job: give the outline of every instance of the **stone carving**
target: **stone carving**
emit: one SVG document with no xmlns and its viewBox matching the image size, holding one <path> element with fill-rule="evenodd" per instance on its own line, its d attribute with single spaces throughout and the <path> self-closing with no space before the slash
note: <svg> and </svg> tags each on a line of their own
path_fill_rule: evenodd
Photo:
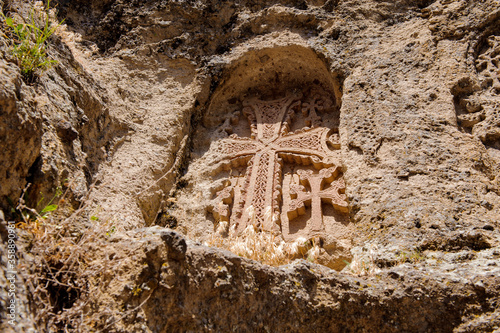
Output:
<svg viewBox="0 0 500 333">
<path fill-rule="evenodd" d="M 308 227 L 307 234 L 310 236 L 316 236 L 324 232 L 322 208 L 321 208 L 322 202 L 326 202 L 332 205 L 336 209 L 347 214 L 348 209 L 344 192 L 345 186 L 343 178 L 338 178 L 338 167 L 325 168 L 316 173 L 311 170 L 300 170 L 297 172 L 301 184 L 292 184 L 289 189 L 291 200 L 283 206 L 285 207 L 283 214 L 287 214 L 288 220 L 292 220 L 299 215 L 304 215 L 306 210 L 304 205 L 311 206 L 311 222 Z"/>
<path fill-rule="evenodd" d="M 261 229 L 274 232 L 280 232 L 283 215 L 287 222 L 304 213 L 306 208 L 311 210 L 311 219 L 303 233 L 307 236 L 324 232 L 321 202 L 327 202 L 340 212 L 347 213 L 347 205 L 344 190 L 345 186 L 339 167 L 337 155 L 340 147 L 338 134 L 331 129 L 322 125 L 321 113 L 332 106 L 329 98 L 319 94 L 311 94 L 311 97 L 304 99 L 300 93 L 276 100 L 264 101 L 253 98 L 243 102 L 243 115 L 247 118 L 250 129 L 250 137 L 241 137 L 233 133 L 232 128 L 237 125 L 241 114 L 238 110 L 223 123 L 222 129 L 227 133 L 227 137 L 215 142 L 209 150 L 214 167 L 229 170 L 242 166 L 246 168 L 244 176 L 240 180 L 236 178 L 227 181 L 215 194 L 211 211 L 216 220 L 229 222 L 236 225 L 237 230 L 242 231 L 251 223 L 255 223 Z M 283 193 L 282 188 L 284 166 L 288 164 L 301 167 L 296 173 L 302 183 L 291 186 Z M 291 129 L 294 122 L 305 125 L 293 131 Z M 287 208 L 281 211 L 284 204 Z"/>
</svg>

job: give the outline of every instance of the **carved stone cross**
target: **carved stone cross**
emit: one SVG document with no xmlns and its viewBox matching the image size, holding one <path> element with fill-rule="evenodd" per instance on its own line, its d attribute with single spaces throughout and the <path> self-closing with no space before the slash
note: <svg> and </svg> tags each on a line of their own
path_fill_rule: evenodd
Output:
<svg viewBox="0 0 500 333">
<path fill-rule="evenodd" d="M 337 134 L 330 134 L 330 129 L 325 127 L 317 127 L 321 118 L 316 113 L 324 108 L 324 99 L 317 95 L 306 103 L 301 102 L 301 95 L 294 95 L 279 100 L 267 101 L 252 99 L 245 101 L 243 112 L 250 124 L 251 137 L 240 137 L 235 134 L 215 142 L 208 151 L 214 156 L 213 163 L 227 170 L 235 167 L 247 166 L 243 184 L 231 183 L 217 193 L 211 209 L 216 220 L 227 221 L 237 224 L 237 230 L 242 231 L 252 222 L 257 223 L 262 229 L 279 232 L 280 214 L 282 195 L 290 195 L 281 191 L 282 181 L 283 162 L 306 166 L 311 165 L 318 170 L 326 168 L 330 171 L 321 171 L 319 176 L 303 177 L 311 186 L 311 196 L 320 195 L 325 200 L 331 200 L 334 206 L 344 211 L 347 206 L 344 199 L 338 192 L 344 184 L 340 182 L 335 183 L 333 178 L 337 177 L 336 167 L 337 163 L 333 149 L 340 149 Z M 321 209 L 314 198 L 313 217 L 319 221 L 312 221 L 315 231 L 321 224 Z M 306 127 L 293 132 L 289 131 L 294 118 L 303 116 Z M 330 184 L 338 184 L 337 195 L 329 190 L 322 191 L 323 178 Z M 226 125 L 226 132 L 231 133 L 231 124 L 236 126 L 238 117 L 233 117 Z M 232 213 L 229 209 L 234 200 Z"/>
<path fill-rule="evenodd" d="M 323 214 L 321 206 L 323 202 L 329 203 L 336 209 L 344 213 L 348 212 L 345 195 L 343 193 L 345 186 L 343 178 L 337 178 L 338 174 L 338 167 L 325 168 L 316 173 L 311 170 L 299 170 L 297 173 L 299 177 L 301 184 L 292 184 L 290 187 L 290 195 L 292 199 L 285 209 L 288 220 L 292 220 L 298 216 L 305 214 L 305 205 L 311 206 L 311 222 L 306 233 L 310 237 L 319 235 L 324 231 L 323 218 Z M 308 186 L 311 191 L 306 191 Z"/>
</svg>

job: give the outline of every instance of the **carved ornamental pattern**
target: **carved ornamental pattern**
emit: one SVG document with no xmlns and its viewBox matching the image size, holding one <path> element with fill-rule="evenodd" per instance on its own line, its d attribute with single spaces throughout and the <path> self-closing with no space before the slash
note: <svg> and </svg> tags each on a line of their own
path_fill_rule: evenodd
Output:
<svg viewBox="0 0 500 333">
<path fill-rule="evenodd" d="M 239 167 L 245 170 L 243 175 L 226 181 L 223 188 L 216 191 L 210 210 L 217 221 L 225 221 L 236 225 L 237 230 L 242 231 L 251 223 L 257 224 L 261 229 L 278 233 L 282 232 L 285 239 L 290 238 L 290 225 L 299 217 L 305 215 L 310 217 L 300 232 L 300 236 L 313 237 L 324 233 L 322 205 L 329 205 L 341 214 L 348 212 L 345 194 L 345 185 L 339 165 L 338 156 L 340 147 L 337 129 L 323 126 L 322 117 L 332 117 L 326 111 L 333 109 L 331 100 L 324 94 L 313 93 L 305 99 L 300 95 L 293 95 L 278 100 L 264 101 L 255 98 L 244 100 L 242 114 L 236 112 L 226 120 L 224 129 L 228 136 L 213 143 L 209 151 L 213 159 L 213 163 L 226 170 Z M 247 118 L 251 134 L 248 138 L 232 133 L 231 127 L 238 125 L 241 118 Z M 283 176 L 283 170 L 287 164 L 292 171 Z"/>
</svg>

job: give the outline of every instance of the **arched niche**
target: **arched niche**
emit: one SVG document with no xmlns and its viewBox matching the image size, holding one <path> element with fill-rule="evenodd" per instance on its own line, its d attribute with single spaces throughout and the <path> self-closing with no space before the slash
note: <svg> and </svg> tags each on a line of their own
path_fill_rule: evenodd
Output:
<svg viewBox="0 0 500 333">
<path fill-rule="evenodd" d="M 271 99 L 297 91 L 302 91 L 305 87 L 320 86 L 334 98 L 340 108 L 342 94 L 340 78 L 328 70 L 326 62 L 322 59 L 312 50 L 303 46 L 294 45 L 250 51 L 226 68 L 223 72 L 221 81 L 212 97 L 203 119 L 204 125 L 212 126 L 223 117 L 225 112 L 232 109 L 235 101 L 244 99 L 250 96 L 259 96 L 264 100 Z"/>
<path fill-rule="evenodd" d="M 179 220 L 185 231 L 198 237 L 212 233 L 223 224 L 228 232 L 231 228 L 239 234 L 251 225 L 264 232 L 271 232 L 289 243 L 303 237 L 322 246 L 324 264 L 334 268 L 344 267 L 343 260 L 349 256 L 350 228 L 340 152 L 339 128 L 341 93 L 339 78 L 328 70 L 326 62 L 310 49 L 295 45 L 250 51 L 225 68 L 221 80 L 193 134 L 190 161 L 177 202 Z"/>
</svg>

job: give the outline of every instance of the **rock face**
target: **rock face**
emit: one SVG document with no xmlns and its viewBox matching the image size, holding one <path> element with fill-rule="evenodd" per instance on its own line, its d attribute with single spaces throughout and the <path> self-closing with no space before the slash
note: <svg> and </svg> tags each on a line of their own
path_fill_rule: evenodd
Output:
<svg viewBox="0 0 500 333">
<path fill-rule="evenodd" d="M 36 84 L 30 85 L 24 83 L 13 58 L 11 57 L 6 39 L 2 37 L 2 55 L 1 59 L 2 81 L 1 90 L 2 120 L 1 135 L 2 139 L 1 166 L 2 184 L 0 196 L 0 206 L 8 212 L 17 205 L 20 196 L 27 183 L 33 184 L 25 198 L 31 206 L 40 210 L 45 207 L 60 186 L 69 190 L 76 201 L 81 200 L 86 194 L 100 165 L 108 156 L 114 141 L 119 140 L 121 133 L 119 123 L 112 120 L 108 113 L 105 98 L 100 87 L 75 59 L 66 45 L 59 40 L 54 40 L 49 49 L 52 57 L 61 64 L 42 76 Z M 17 8 L 13 3 L 10 8 Z M 23 9 L 22 3 L 18 11 Z"/>
<path fill-rule="evenodd" d="M 20 197 L 24 180 L 28 177 L 30 168 L 37 158 L 40 153 L 42 140 L 41 117 L 40 113 L 22 104 L 21 99 L 21 90 L 22 82 L 21 77 L 15 66 L 2 61 L 1 65 L 1 95 L 1 108 L 2 112 L 0 132 L 2 147 L 2 161 L 1 170 L 2 186 L 0 190 L 2 199 L 2 207 L 7 208 L 9 204 L 7 198 L 14 200 Z M 25 95 L 23 97 L 27 98 L 32 97 L 32 91 L 23 91 Z"/>
<path fill-rule="evenodd" d="M 301 332 L 319 331 L 332 332 L 452 332 L 490 332 L 499 326 L 498 300 L 500 268 L 491 266 L 492 251 L 480 253 L 476 259 L 462 264 L 459 271 L 448 271 L 423 263 L 416 265 L 404 264 L 387 270 L 375 277 L 356 277 L 301 260 L 278 268 L 263 265 L 228 252 L 206 247 L 186 240 L 172 230 L 156 227 L 140 229 L 111 237 L 109 245 L 100 250 L 114 258 L 109 262 L 102 293 L 123 296 L 118 305 L 116 299 L 101 296 L 97 306 L 103 309 L 117 309 L 121 306 L 131 314 L 116 325 L 116 331 L 153 332 L 187 331 L 228 332 L 235 331 L 250 332 L 286 331 Z M 98 323 L 116 320 L 120 312 L 93 313 L 93 320 Z M 109 271 L 121 272 L 121 281 Z M 104 326 L 94 326 L 91 330 L 102 331 Z M 470 322 L 463 324 L 464 318 L 471 318 Z M 489 269 L 488 275 L 482 275 Z"/>
<path fill-rule="evenodd" d="M 61 187 L 73 208 L 59 215 L 60 220 L 80 206 L 68 232 L 59 237 L 76 237 L 72 244 L 89 252 L 87 286 L 53 312 L 52 324 L 70 329 L 161 332 L 174 331 L 276 331 L 491 332 L 499 329 L 500 185 L 500 5 L 495 0 L 475 1 L 281 0 L 273 1 L 57 1 L 58 16 L 66 22 L 51 40 L 48 52 L 60 63 L 31 85 L 24 83 L 4 37 L 0 37 L 0 157 L 0 203 L 7 219 L 27 183 L 33 183 L 26 195 L 27 203 L 40 211 Z M 283 267 L 270 267 L 195 243 L 209 239 L 222 222 L 240 232 L 250 224 L 289 243 L 302 236 L 320 245 L 320 262 L 335 270 L 300 260 Z M 28 10 L 23 2 L 9 1 L 2 9 L 21 14 Z M 27 266 L 42 259 L 27 253 L 19 260 Z M 79 308 L 86 316 L 78 322 L 56 312 L 77 314 Z M 80 281 L 76 275 L 63 282 Z M 38 310 L 35 301 L 30 312 Z M 31 325 L 42 325 L 38 318 Z"/>
</svg>

